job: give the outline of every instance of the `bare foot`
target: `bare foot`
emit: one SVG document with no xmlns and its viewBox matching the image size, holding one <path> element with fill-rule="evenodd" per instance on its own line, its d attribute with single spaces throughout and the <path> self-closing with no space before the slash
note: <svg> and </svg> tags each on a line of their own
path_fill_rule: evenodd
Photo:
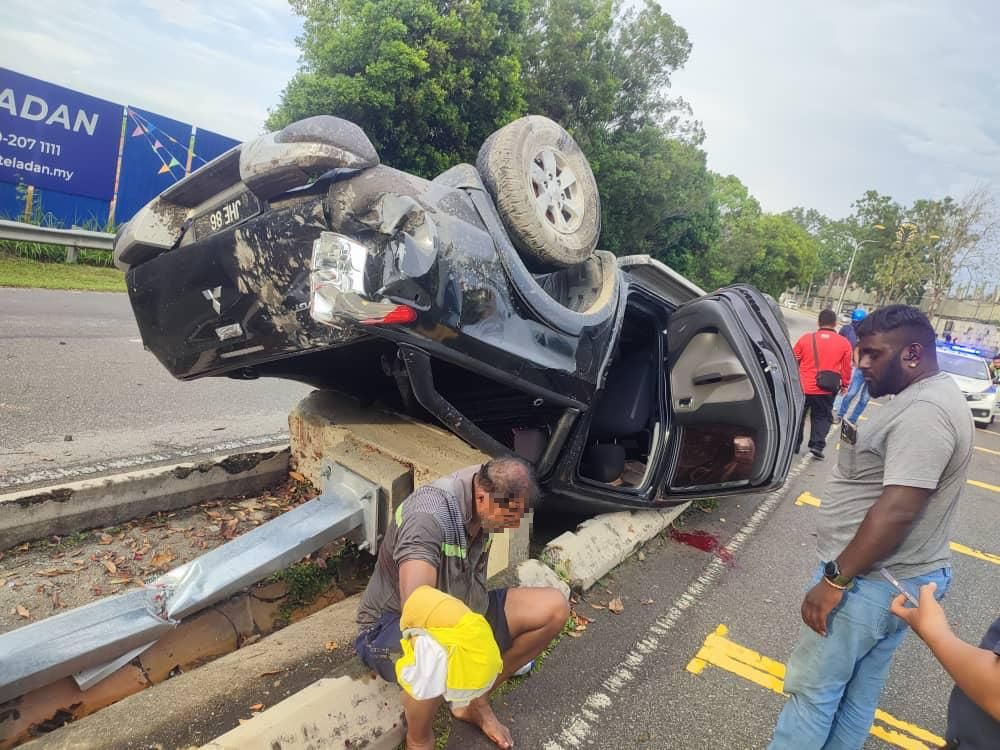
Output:
<svg viewBox="0 0 1000 750">
<path fill-rule="evenodd" d="M 508 750 L 514 746 L 512 736 L 508 728 L 500 722 L 486 698 L 481 698 L 473 701 L 467 706 L 463 708 L 452 707 L 452 715 L 456 718 L 478 726 L 487 737 L 503 750 Z"/>
<path fill-rule="evenodd" d="M 429 742 L 418 742 L 412 741 L 407 735 L 405 746 L 406 750 L 434 750 L 434 746 L 435 742 L 433 736 Z"/>
</svg>

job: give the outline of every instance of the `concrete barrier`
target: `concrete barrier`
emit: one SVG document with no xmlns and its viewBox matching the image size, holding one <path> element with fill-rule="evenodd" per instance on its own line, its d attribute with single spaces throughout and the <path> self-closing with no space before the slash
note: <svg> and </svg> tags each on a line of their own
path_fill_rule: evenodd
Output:
<svg viewBox="0 0 1000 750">
<path fill-rule="evenodd" d="M 24 542 L 55 535 L 65 535 L 85 529 L 115 525 L 158 512 L 174 510 L 217 498 L 255 494 L 287 478 L 290 452 L 286 446 L 270 449 L 223 456 L 204 461 L 179 463 L 171 466 L 143 469 L 107 477 L 79 481 L 54 487 L 26 490 L 0 495 L 0 551 Z"/>
</svg>

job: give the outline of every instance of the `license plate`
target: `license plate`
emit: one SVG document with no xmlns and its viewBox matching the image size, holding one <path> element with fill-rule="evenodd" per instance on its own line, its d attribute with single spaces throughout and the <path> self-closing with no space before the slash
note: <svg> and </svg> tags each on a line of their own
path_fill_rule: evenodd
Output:
<svg viewBox="0 0 1000 750">
<path fill-rule="evenodd" d="M 261 209 L 260 202 L 253 193 L 246 191 L 237 196 L 201 214 L 195 218 L 193 224 L 196 236 L 199 240 L 225 230 L 259 213 Z"/>
</svg>

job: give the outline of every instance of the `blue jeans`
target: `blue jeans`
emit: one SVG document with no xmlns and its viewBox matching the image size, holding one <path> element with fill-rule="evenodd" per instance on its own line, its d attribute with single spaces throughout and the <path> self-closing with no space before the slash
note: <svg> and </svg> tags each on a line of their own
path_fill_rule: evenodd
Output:
<svg viewBox="0 0 1000 750">
<path fill-rule="evenodd" d="M 889 583 L 880 579 L 857 578 L 830 617 L 827 637 L 820 636 L 804 624 L 800 627 L 799 640 L 788 662 L 783 690 L 790 696 L 779 717 L 769 750 L 859 750 L 866 741 L 893 655 L 909 628 L 888 609 L 897 592 Z M 951 568 L 942 568 L 929 574 L 903 580 L 903 585 L 916 596 L 920 586 L 933 581 L 937 584 L 937 598 L 943 596 L 951 580 Z M 813 578 L 813 585 L 819 582 L 822 572 L 821 565 Z"/>
<path fill-rule="evenodd" d="M 869 402 L 870 397 L 867 385 L 859 368 L 854 368 L 850 384 L 847 392 L 840 400 L 837 416 L 842 420 L 856 395 L 859 399 L 850 419 L 851 422 L 856 424 L 859 418 Z"/>
</svg>

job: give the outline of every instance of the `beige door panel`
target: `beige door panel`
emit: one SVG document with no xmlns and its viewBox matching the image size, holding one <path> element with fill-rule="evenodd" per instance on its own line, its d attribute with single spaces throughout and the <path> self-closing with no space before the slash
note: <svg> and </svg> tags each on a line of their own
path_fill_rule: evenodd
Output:
<svg viewBox="0 0 1000 750">
<path fill-rule="evenodd" d="M 749 401 L 755 397 L 754 387 L 742 363 L 724 337 L 717 333 L 703 332 L 696 335 L 690 340 L 670 371 L 671 397 L 674 412 L 678 414 L 693 413 L 706 404 L 732 403 Z"/>
</svg>

